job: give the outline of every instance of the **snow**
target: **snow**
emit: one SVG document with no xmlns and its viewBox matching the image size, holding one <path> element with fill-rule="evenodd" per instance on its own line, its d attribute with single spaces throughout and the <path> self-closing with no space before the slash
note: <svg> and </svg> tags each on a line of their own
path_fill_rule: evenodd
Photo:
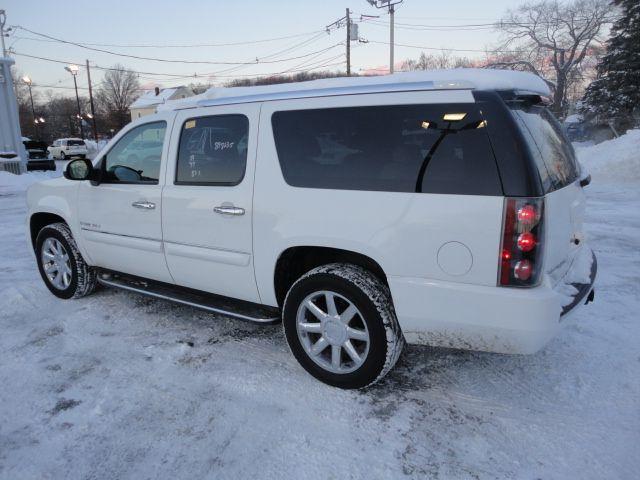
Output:
<svg viewBox="0 0 640 480">
<path fill-rule="evenodd" d="M 640 325 L 637 314 L 640 309 L 640 180 L 606 173 L 615 166 L 630 172 L 637 159 L 630 153 L 639 133 L 633 131 L 617 140 L 578 149 L 579 158 L 595 173 L 593 182 L 586 190 L 588 201 L 585 229 L 600 263 L 595 302 L 566 320 L 562 332 L 542 352 L 531 356 L 509 356 L 409 346 L 385 380 L 365 391 L 340 391 L 317 382 L 298 366 L 286 346 L 280 326 L 254 325 L 112 289 L 103 289 L 81 300 L 63 301 L 52 296 L 41 282 L 25 237 L 25 189 L 32 181 L 61 173 L 0 174 L 0 386 L 0 478 L 133 478 L 270 478 L 287 479 L 470 478 L 621 479 L 636 478 L 640 463 Z"/>
<path fill-rule="evenodd" d="M 575 145 L 581 163 L 586 171 L 590 173 L 595 180 L 602 183 L 619 183 L 623 185 L 634 184 L 640 182 L 640 128 L 629 131 L 620 137 L 592 146 Z"/>
<path fill-rule="evenodd" d="M 255 96 L 289 92 L 297 92 L 327 89 L 426 82 L 433 82 L 432 88 L 467 88 L 483 90 L 488 89 L 507 90 L 512 89 L 535 92 L 545 96 L 550 95 L 549 87 L 541 78 L 531 73 L 507 70 L 485 69 L 453 69 L 422 71 L 403 72 L 390 75 L 329 78 L 300 82 L 246 87 L 215 87 L 208 89 L 205 93 L 185 99 L 166 102 L 158 111 L 194 106 L 203 101 L 238 97 Z"/>
</svg>

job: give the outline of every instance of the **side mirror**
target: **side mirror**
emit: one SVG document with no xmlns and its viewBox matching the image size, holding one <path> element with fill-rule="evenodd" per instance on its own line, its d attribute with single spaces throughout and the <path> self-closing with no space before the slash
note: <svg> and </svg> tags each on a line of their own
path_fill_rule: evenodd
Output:
<svg viewBox="0 0 640 480">
<path fill-rule="evenodd" d="M 91 180 L 95 175 L 92 163 L 87 159 L 79 159 L 69 162 L 67 165 L 64 173 L 64 177 L 70 180 L 75 180 L 79 181 L 86 180 Z"/>
</svg>

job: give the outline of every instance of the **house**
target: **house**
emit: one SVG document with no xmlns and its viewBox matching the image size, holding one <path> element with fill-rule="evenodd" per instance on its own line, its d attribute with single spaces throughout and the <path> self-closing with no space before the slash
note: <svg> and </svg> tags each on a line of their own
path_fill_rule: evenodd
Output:
<svg viewBox="0 0 640 480">
<path fill-rule="evenodd" d="M 151 91 L 146 92 L 142 95 L 134 102 L 129 107 L 132 121 L 143 116 L 156 113 L 158 105 L 164 104 L 167 100 L 175 100 L 182 99 L 193 96 L 193 92 L 188 88 L 183 86 L 161 89 L 158 87 Z"/>
</svg>

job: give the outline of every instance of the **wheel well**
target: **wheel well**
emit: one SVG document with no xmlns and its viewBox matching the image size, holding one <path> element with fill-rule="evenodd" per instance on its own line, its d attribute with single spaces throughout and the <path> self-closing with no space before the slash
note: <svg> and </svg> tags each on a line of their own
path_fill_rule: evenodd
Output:
<svg viewBox="0 0 640 480">
<path fill-rule="evenodd" d="M 66 223 L 63 218 L 55 214 L 43 212 L 32 214 L 30 221 L 30 233 L 32 245 L 35 250 L 36 244 L 36 239 L 41 229 L 47 225 L 60 222 L 62 223 Z"/>
<path fill-rule="evenodd" d="M 356 252 L 334 248 L 309 246 L 299 246 L 286 249 L 280 256 L 276 264 L 274 275 L 274 285 L 276 297 L 279 307 L 283 305 L 284 299 L 288 291 L 295 281 L 307 272 L 319 266 L 335 262 L 355 264 L 368 270 L 378 277 L 384 284 L 388 286 L 386 275 L 380 265 L 372 258 Z"/>
</svg>

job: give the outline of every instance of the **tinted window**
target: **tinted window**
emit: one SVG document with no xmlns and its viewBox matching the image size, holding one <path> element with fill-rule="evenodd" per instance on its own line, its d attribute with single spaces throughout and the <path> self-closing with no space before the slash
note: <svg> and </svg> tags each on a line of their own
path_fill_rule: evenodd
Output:
<svg viewBox="0 0 640 480">
<path fill-rule="evenodd" d="M 577 179 L 579 171 L 572 145 L 566 137 L 559 123 L 547 108 L 537 105 L 532 105 L 525 102 L 511 102 L 510 106 L 513 113 L 523 127 L 524 136 L 532 155 L 536 162 L 543 187 L 546 192 L 554 191 L 571 183 Z"/>
<path fill-rule="evenodd" d="M 128 132 L 115 144 L 107 154 L 105 158 L 103 182 L 108 183 L 158 183 L 163 144 L 166 128 L 166 122 L 162 121 L 141 125 Z"/>
<path fill-rule="evenodd" d="M 68 140 L 67 143 L 68 146 L 85 146 L 85 142 L 82 140 Z"/>
<path fill-rule="evenodd" d="M 249 120 L 243 115 L 221 115 L 189 119 L 183 125 L 180 139 L 176 178 L 176 184 L 209 185 L 237 185 L 242 181 L 245 172 L 248 142 Z"/>
<path fill-rule="evenodd" d="M 474 104 L 426 105 L 358 107 L 276 112 L 272 118 L 275 142 L 283 174 L 288 184 L 301 187 L 382 191 L 501 195 L 501 187 L 495 162 L 480 113 Z"/>
</svg>

